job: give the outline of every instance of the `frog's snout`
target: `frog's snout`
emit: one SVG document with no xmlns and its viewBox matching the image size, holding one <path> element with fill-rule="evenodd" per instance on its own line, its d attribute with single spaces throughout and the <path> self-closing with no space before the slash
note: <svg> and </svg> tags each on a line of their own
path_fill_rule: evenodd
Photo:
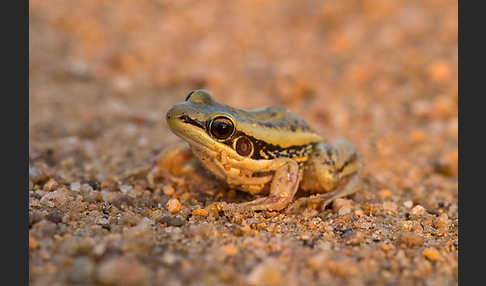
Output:
<svg viewBox="0 0 486 286">
<path fill-rule="evenodd" d="M 173 106 L 173 107 L 169 109 L 166 115 L 166 119 L 168 122 L 174 120 L 178 119 L 183 113 L 183 111 L 175 106 Z"/>
</svg>

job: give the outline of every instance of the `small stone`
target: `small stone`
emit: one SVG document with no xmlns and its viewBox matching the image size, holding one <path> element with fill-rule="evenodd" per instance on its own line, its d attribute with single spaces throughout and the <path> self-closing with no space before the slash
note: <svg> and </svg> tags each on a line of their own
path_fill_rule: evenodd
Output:
<svg viewBox="0 0 486 286">
<path fill-rule="evenodd" d="M 364 239 L 364 235 L 362 232 L 358 231 L 349 231 L 351 232 L 346 232 L 343 236 L 344 239 L 348 245 L 359 245 Z"/>
<path fill-rule="evenodd" d="M 403 205 L 407 208 L 412 208 L 413 206 L 413 202 L 410 200 L 408 200 L 404 202 Z"/>
<path fill-rule="evenodd" d="M 437 261 L 437 260 L 439 256 L 439 252 L 434 248 L 427 248 L 423 250 L 423 255 L 428 259 L 431 261 Z"/>
<path fill-rule="evenodd" d="M 232 244 L 228 244 L 228 245 L 223 246 L 223 250 L 224 250 L 227 256 L 233 256 L 237 254 L 238 252 L 238 248 L 237 248 L 233 245 Z"/>
<path fill-rule="evenodd" d="M 129 185 L 123 185 L 120 187 L 120 191 L 124 194 L 126 194 L 133 189 L 133 187 Z"/>
<path fill-rule="evenodd" d="M 180 211 L 181 207 L 179 200 L 175 199 L 171 199 L 167 202 L 166 206 L 167 210 L 171 213 L 174 214 Z"/>
<path fill-rule="evenodd" d="M 339 277 L 347 277 L 356 276 L 359 272 L 359 271 L 355 263 L 354 263 L 348 259 L 344 259 L 346 260 L 332 261 L 327 262 L 327 266 L 330 272 Z"/>
<path fill-rule="evenodd" d="M 210 214 L 209 213 L 207 210 L 203 209 L 197 209 L 192 212 L 193 217 L 194 216 L 201 216 L 206 217 Z"/>
<path fill-rule="evenodd" d="M 449 153 L 443 156 L 435 163 L 434 167 L 436 172 L 442 175 L 449 177 L 454 176 L 457 174 L 458 162 L 458 151 L 456 150 L 454 151 Z"/>
<path fill-rule="evenodd" d="M 342 216 L 347 214 L 351 213 L 351 211 L 350 207 L 345 206 L 345 207 L 340 208 L 338 211 L 338 215 Z"/>
<path fill-rule="evenodd" d="M 388 202 L 383 202 L 383 205 L 382 205 L 384 213 L 392 215 L 397 213 L 397 210 L 398 206 L 393 202 L 386 201 Z"/>
<path fill-rule="evenodd" d="M 424 216 L 426 211 L 425 208 L 420 205 L 417 205 L 411 209 L 410 213 L 411 217 L 415 218 L 419 218 Z"/>
<path fill-rule="evenodd" d="M 108 226 L 109 224 L 109 220 L 107 218 L 103 217 L 98 217 L 95 221 L 96 224 L 104 226 Z"/>
<path fill-rule="evenodd" d="M 392 195 L 391 191 L 387 189 L 383 189 L 383 190 L 378 191 L 378 195 L 381 199 L 385 200 L 389 200 L 392 196 Z"/>
<path fill-rule="evenodd" d="M 49 181 L 44 184 L 43 189 L 44 191 L 51 192 L 55 190 L 58 186 L 59 185 L 58 182 L 53 179 L 50 179 Z"/>
<path fill-rule="evenodd" d="M 179 217 L 163 216 L 158 218 L 157 217 L 157 222 L 160 223 L 166 224 L 168 226 L 172 226 L 179 227 L 183 225 L 184 221 Z"/>
<path fill-rule="evenodd" d="M 76 192 L 76 193 L 81 191 L 81 186 L 80 182 L 73 182 L 72 184 L 71 182 L 70 188 L 72 192 Z"/>
<path fill-rule="evenodd" d="M 438 234 L 445 234 L 448 230 L 450 225 L 450 221 L 447 214 L 446 213 L 442 213 L 438 218 L 434 218 L 433 223 L 433 227 L 437 229 L 438 230 Z"/>
<path fill-rule="evenodd" d="M 356 209 L 354 212 L 355 215 L 359 217 L 363 216 L 365 215 L 364 211 L 360 209 Z"/>
<path fill-rule="evenodd" d="M 87 184 L 82 184 L 80 188 L 81 193 L 84 197 L 85 196 L 94 190 L 91 185 Z"/>
<path fill-rule="evenodd" d="M 307 263 L 310 267 L 312 269 L 315 271 L 320 271 L 324 266 L 328 259 L 328 255 L 329 256 L 326 252 L 321 252 L 315 255 L 314 255 L 307 260 Z"/>
<path fill-rule="evenodd" d="M 164 185 L 162 188 L 164 194 L 168 196 L 172 196 L 175 192 L 174 188 L 170 185 Z"/>
<path fill-rule="evenodd" d="M 34 210 L 31 214 L 29 211 L 29 226 L 31 226 L 40 221 L 44 218 L 44 216 L 41 211 Z"/>
<path fill-rule="evenodd" d="M 410 135 L 410 139 L 412 143 L 421 143 L 425 141 L 426 137 L 426 135 L 424 131 L 420 130 L 413 130 Z"/>
<path fill-rule="evenodd" d="M 414 233 L 410 232 L 403 232 L 399 235 L 399 239 L 398 237 L 399 242 L 409 247 L 418 246 L 422 245 L 423 241 L 421 237 Z"/>
<path fill-rule="evenodd" d="M 343 199 L 337 199 L 333 201 L 332 206 L 333 211 L 338 212 L 341 208 L 346 207 L 350 209 L 352 208 L 352 202 L 351 200 Z"/>
<path fill-rule="evenodd" d="M 31 250 L 36 249 L 39 245 L 39 244 L 36 238 L 30 235 L 29 236 L 29 249 Z"/>
<path fill-rule="evenodd" d="M 37 168 L 33 167 L 29 167 L 29 177 L 33 180 L 37 179 L 38 175 L 38 172 Z"/>
<path fill-rule="evenodd" d="M 93 277 L 95 270 L 95 264 L 90 258 L 86 257 L 78 257 L 74 262 L 68 272 L 68 281 L 75 283 L 86 283 L 91 281 Z"/>
<path fill-rule="evenodd" d="M 40 202 L 44 205 L 50 207 L 58 207 L 63 205 L 68 201 L 74 199 L 72 198 L 74 197 L 70 196 L 69 191 L 65 188 L 60 188 L 56 190 L 57 191 L 47 193 L 41 198 Z"/>
<path fill-rule="evenodd" d="M 56 223 L 60 223 L 62 220 L 63 215 L 57 210 L 52 210 L 54 211 L 51 211 L 46 215 L 46 219 L 52 222 Z"/>
<path fill-rule="evenodd" d="M 251 272 L 248 277 L 248 282 L 252 285 L 262 285 L 268 286 L 277 285 L 281 285 L 282 281 L 282 275 L 280 271 L 280 266 L 279 268 L 280 263 L 274 258 L 270 258 L 256 266 Z"/>
<path fill-rule="evenodd" d="M 150 272 L 148 268 L 133 258 L 123 257 L 110 260 L 102 263 L 98 269 L 96 277 L 98 282 L 108 285 L 147 285 L 150 278 Z"/>
<path fill-rule="evenodd" d="M 450 65 L 447 61 L 443 60 L 437 60 L 427 67 L 428 76 L 429 76 L 431 80 L 435 82 L 440 84 L 444 84 L 452 79 L 452 71 Z"/>
<path fill-rule="evenodd" d="M 151 226 L 153 222 L 148 218 L 145 217 L 135 226 L 124 230 L 124 245 L 123 250 L 127 252 L 134 253 L 141 255 L 148 255 L 154 244 L 154 235 Z"/>
</svg>

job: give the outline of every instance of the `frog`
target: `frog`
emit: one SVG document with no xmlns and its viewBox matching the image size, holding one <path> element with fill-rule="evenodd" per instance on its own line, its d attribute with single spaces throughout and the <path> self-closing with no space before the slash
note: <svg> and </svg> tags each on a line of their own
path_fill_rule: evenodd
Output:
<svg viewBox="0 0 486 286">
<path fill-rule="evenodd" d="M 280 211 L 286 208 L 293 209 L 312 203 L 321 205 L 322 209 L 334 200 L 353 194 L 359 189 L 359 176 L 362 165 L 361 157 L 354 145 L 344 139 L 339 139 L 330 144 L 327 140 L 310 128 L 306 121 L 294 113 L 282 107 L 269 107 L 245 111 L 216 101 L 206 89 L 197 89 L 189 92 L 183 102 L 173 105 L 166 114 L 166 121 L 171 131 L 187 143 L 166 150 L 158 160 L 158 171 L 174 164 L 178 166 L 194 158 L 219 180 L 224 181 L 230 188 L 246 192 L 259 197 L 247 202 L 238 203 L 238 206 L 255 211 Z M 298 190 L 310 194 L 296 201 L 293 208 L 288 208 L 293 201 Z"/>
</svg>

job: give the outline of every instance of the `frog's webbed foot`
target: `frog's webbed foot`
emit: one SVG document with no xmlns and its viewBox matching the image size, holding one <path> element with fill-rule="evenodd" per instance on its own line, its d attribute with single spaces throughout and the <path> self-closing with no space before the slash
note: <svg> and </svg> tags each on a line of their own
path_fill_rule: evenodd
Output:
<svg viewBox="0 0 486 286">
<path fill-rule="evenodd" d="M 361 167 L 361 161 L 354 145 L 345 140 L 337 140 L 332 145 L 328 146 L 323 143 L 317 146 L 312 157 L 307 163 L 301 187 L 312 192 L 319 192 L 321 193 L 308 197 L 300 198 L 289 208 L 288 212 L 295 212 L 304 207 L 309 205 L 322 204 L 321 209 L 323 209 L 334 200 L 352 194 L 358 190 L 357 184 L 359 180 L 358 178 Z M 322 193 L 323 189 L 326 192 Z"/>
<path fill-rule="evenodd" d="M 131 170 L 122 174 L 118 179 L 123 180 L 132 177 L 145 175 L 150 186 L 154 188 L 156 179 L 163 178 L 174 184 L 180 184 L 184 182 L 184 179 L 180 178 L 181 174 L 188 170 L 185 169 L 186 165 L 194 156 L 191 150 L 187 144 L 177 144 L 166 149 L 156 158 L 152 164 Z"/>
<path fill-rule="evenodd" d="M 274 177 L 271 183 L 270 190 L 270 194 L 266 197 L 261 198 L 245 203 L 238 204 L 242 207 L 245 207 L 254 210 L 281 210 L 286 207 L 292 200 L 298 188 L 300 176 L 299 167 L 295 161 L 289 160 L 288 162 L 275 171 Z"/>
</svg>

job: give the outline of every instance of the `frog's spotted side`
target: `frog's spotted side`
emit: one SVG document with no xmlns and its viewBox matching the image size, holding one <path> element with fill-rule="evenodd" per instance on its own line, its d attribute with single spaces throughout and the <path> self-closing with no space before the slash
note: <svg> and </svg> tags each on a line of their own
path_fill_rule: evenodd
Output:
<svg viewBox="0 0 486 286">
<path fill-rule="evenodd" d="M 226 181 L 230 186 L 255 194 L 268 190 L 269 195 L 240 205 L 255 210 L 280 210 L 288 206 L 300 185 L 301 190 L 320 194 L 303 200 L 314 202 L 321 202 L 325 205 L 337 198 L 356 192 L 356 185 L 361 164 L 354 146 L 344 140 L 337 141 L 330 145 L 325 143 L 323 138 L 313 131 L 304 120 L 295 114 L 279 107 L 272 107 L 249 111 L 240 110 L 214 101 L 206 90 L 197 90 L 189 93 L 185 101 L 175 105 L 169 110 L 166 117 L 171 130 L 190 145 L 183 148 L 179 147 L 166 153 L 162 161 L 172 160 L 176 157 L 184 156 L 185 160 L 178 158 L 179 162 L 189 159 L 193 155 L 200 159 L 204 166 L 219 178 Z"/>
</svg>

